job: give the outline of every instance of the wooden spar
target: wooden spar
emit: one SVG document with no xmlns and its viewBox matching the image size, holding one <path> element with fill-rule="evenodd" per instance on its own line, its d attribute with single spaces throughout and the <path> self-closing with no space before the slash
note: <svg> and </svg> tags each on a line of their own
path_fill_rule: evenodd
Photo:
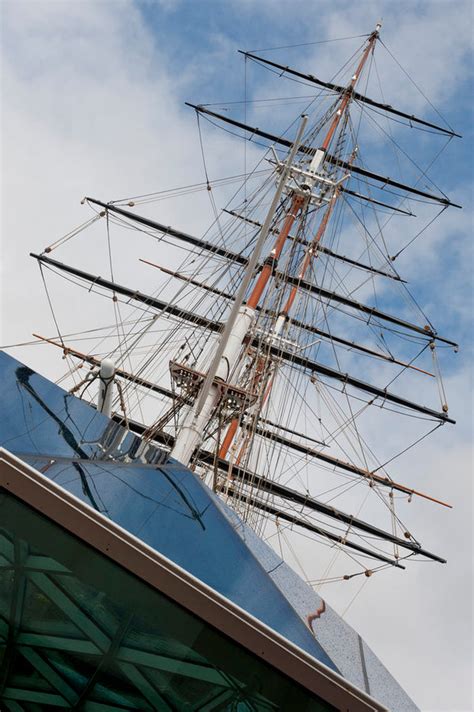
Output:
<svg viewBox="0 0 474 712">
<path fill-rule="evenodd" d="M 226 258 L 244 266 L 248 263 L 247 258 L 242 254 L 223 249 L 183 232 L 123 209 L 91 198 L 86 198 L 90 202 L 102 206 L 109 210 L 153 229 L 157 230 L 165 235 L 169 235 L 215 254 Z M 426 337 L 440 341 L 454 347 L 458 346 L 455 342 L 440 336 L 430 328 L 420 327 L 371 307 L 350 299 L 342 295 L 310 285 L 310 289 L 328 299 L 339 301 L 344 304 L 378 319 L 385 320 L 404 328 L 414 331 Z M 278 278 L 291 283 L 292 277 L 279 273 Z M 43 255 L 41 259 L 47 259 Z"/>
<path fill-rule="evenodd" d="M 136 214 L 114 205 L 105 203 L 92 198 L 85 198 L 88 202 L 103 207 L 108 210 L 158 231 L 164 234 L 188 243 L 224 258 L 240 264 L 243 266 L 247 264 L 248 260 L 244 255 L 221 248 L 213 244 L 178 230 L 170 226 L 166 226 L 157 222 Z M 389 273 L 359 262 L 348 257 L 337 253 L 324 246 L 320 245 L 317 250 L 329 256 L 360 268 L 366 271 L 393 279 L 397 281 L 406 282 L 397 275 Z M 261 228 L 262 224 L 244 217 L 234 211 L 223 210 L 231 215 L 247 222 Z M 304 245 L 309 243 L 301 238 L 289 235 L 288 239 L 292 240 Z M 347 192 L 346 189 L 341 188 L 342 192 Z M 277 234 L 274 229 L 273 234 Z"/>
<path fill-rule="evenodd" d="M 298 432 L 292 429 L 262 417 L 259 417 L 257 421 L 278 429 L 312 442 L 323 447 L 329 447 L 326 443 L 304 433 Z"/>
<path fill-rule="evenodd" d="M 346 347 L 386 361 L 424 374 L 434 378 L 433 374 L 412 364 L 406 363 L 357 343 L 334 335 L 310 324 L 304 323 L 289 316 L 288 323 L 328 340 Z M 233 300 L 233 295 L 218 289 L 211 287 L 206 284 L 185 276 L 178 272 L 167 269 L 157 264 L 147 260 L 139 258 L 139 261 L 154 267 L 165 273 L 175 277 L 192 285 L 226 299 Z M 257 307 L 257 310 L 265 314 L 271 311 Z"/>
<path fill-rule="evenodd" d="M 238 466 L 233 466 L 231 474 L 232 478 L 242 481 L 262 491 L 282 498 L 300 505 L 348 525 L 350 528 L 354 528 L 374 536 L 441 563 L 446 563 L 445 559 L 437 555 L 422 549 L 418 543 L 407 539 L 403 539 L 389 532 L 382 530 L 355 517 L 311 497 L 307 494 L 298 492 L 262 476 Z M 214 454 L 209 465 L 214 463 Z M 200 459 L 204 461 L 201 454 Z"/>
<path fill-rule="evenodd" d="M 381 476 L 347 462 L 338 459 L 321 451 L 310 448 L 271 431 L 257 426 L 257 434 L 262 437 L 270 439 L 296 451 L 324 461 L 332 466 L 337 467 L 353 474 L 359 475 L 371 481 L 408 495 L 418 496 L 445 507 L 452 508 L 451 505 L 424 493 L 396 482 L 386 477 Z M 164 396 L 175 401 L 179 396 L 172 391 L 121 369 L 116 369 L 115 373 L 118 377 Z M 82 352 L 49 338 L 33 333 L 34 337 L 46 343 L 60 348 L 65 354 L 73 357 L 100 368 L 101 360 L 96 357 Z M 259 417 L 258 422 L 263 422 L 296 435 L 305 436 L 280 425 L 271 422 Z M 222 469 L 228 469 L 229 462 L 222 460 Z M 167 438 L 172 437 L 166 434 Z"/>
<path fill-rule="evenodd" d="M 377 205 L 388 209 L 394 212 L 402 214 L 407 216 L 416 217 L 416 215 L 411 212 L 378 200 L 372 199 L 374 198 L 358 193 L 340 185 L 341 192 L 357 198 L 362 201 Z M 230 214 L 234 214 L 238 217 L 244 218 L 238 214 L 232 211 L 224 209 L 224 212 L 228 212 Z M 268 161 L 272 164 L 274 164 L 274 161 Z M 255 222 L 250 220 L 247 219 L 248 222 Z"/>
<path fill-rule="evenodd" d="M 280 256 L 285 242 L 288 236 L 292 226 L 305 202 L 301 196 L 295 195 L 292 200 L 290 209 L 285 218 L 283 226 L 278 236 L 274 246 L 269 256 L 265 261 L 255 285 L 246 303 L 248 307 L 255 309 L 259 303 L 261 297 L 266 286 L 271 278 Z"/>
<path fill-rule="evenodd" d="M 443 412 L 438 412 L 398 396 L 382 388 L 377 387 L 338 371 L 328 366 L 285 350 L 273 346 L 269 347 L 258 338 L 254 337 L 249 344 L 262 351 L 268 348 L 269 353 L 277 358 L 303 368 L 310 373 L 318 373 L 369 393 L 385 402 L 392 402 L 400 406 L 408 408 L 445 422 L 456 423 Z M 96 276 L 62 263 L 46 256 L 32 253 L 29 254 L 40 262 L 47 264 L 74 275 L 91 283 L 96 286 L 103 287 L 134 300 L 144 303 L 148 306 L 158 310 L 165 316 L 175 317 L 217 333 L 222 330 L 222 323 L 211 320 L 157 299 L 156 298 L 128 288 L 106 279 Z"/>
<path fill-rule="evenodd" d="M 111 212 L 132 220 L 144 226 L 160 232 L 165 235 L 175 238 L 223 258 L 236 262 L 243 266 L 247 265 L 248 259 L 243 255 L 228 250 L 184 232 L 145 217 L 119 207 L 112 204 L 108 204 L 90 197 L 84 199 L 89 203 L 102 207 Z"/>
<path fill-rule="evenodd" d="M 392 559 L 371 551 L 353 542 L 326 530 L 310 522 L 297 517 L 258 499 L 252 496 L 238 493 L 231 486 L 226 488 L 225 494 L 244 502 L 273 516 L 278 520 L 280 519 L 289 522 L 314 533 L 324 538 L 356 551 L 361 554 L 369 556 L 398 568 L 406 569 L 398 560 Z"/>
<path fill-rule="evenodd" d="M 93 284 L 115 292 L 134 300 L 142 303 L 159 311 L 165 316 L 175 317 L 217 333 L 221 331 L 222 327 L 221 323 L 201 316 L 195 313 L 178 307 L 170 303 L 162 301 L 150 295 L 147 295 L 137 290 L 133 290 L 101 277 L 92 275 L 88 273 L 57 261 L 44 255 L 38 255 L 31 253 L 29 254 L 40 262 L 47 264 L 74 275 Z"/>
<path fill-rule="evenodd" d="M 171 276 L 175 277 L 180 280 L 203 289 L 218 296 L 228 299 L 233 299 L 233 295 L 220 290 L 181 274 L 180 273 L 166 268 L 151 261 L 139 258 L 140 262 L 144 263 L 156 268 L 162 272 Z"/>
<path fill-rule="evenodd" d="M 398 326 L 401 326 L 420 334 L 431 337 L 434 332 L 428 327 L 426 328 L 413 325 L 408 326 L 409 322 L 405 322 L 391 315 L 381 311 L 375 308 L 361 303 L 342 295 L 325 289 L 307 281 L 281 272 L 276 272 L 275 275 L 278 280 L 284 282 L 297 286 L 301 289 L 316 294 L 318 298 L 326 299 L 339 303 L 367 314 L 369 318 L 367 322 L 368 324 L 372 318 L 383 320 Z M 456 348 L 456 343 L 433 334 L 433 338 L 448 344 Z"/>
<path fill-rule="evenodd" d="M 396 482 L 387 477 L 382 477 L 370 471 L 339 459 L 326 453 L 312 448 L 308 448 L 302 445 L 289 440 L 278 434 L 257 426 L 253 430 L 257 435 L 271 439 L 280 444 L 287 446 L 289 442 L 292 442 L 293 449 L 298 450 L 304 454 L 326 462 L 330 465 L 360 476 L 368 480 L 408 495 L 415 495 L 445 507 L 452 508 L 450 504 Z"/>
<path fill-rule="evenodd" d="M 462 206 L 451 202 L 448 198 L 417 189 L 416 187 L 405 185 L 388 177 L 383 176 L 367 170 L 355 164 L 351 170 L 355 173 L 382 184 L 381 190 L 386 186 L 391 186 L 400 190 L 408 192 L 438 203 L 460 209 Z M 257 127 L 252 127 L 223 115 L 214 112 L 200 105 L 196 105 L 186 102 L 186 104 L 200 113 L 205 114 L 241 129 L 252 135 L 256 135 L 287 148 L 292 145 L 292 141 L 262 130 Z M 346 162 L 330 154 L 326 154 L 325 160 L 348 171 L 348 166 Z M 315 148 L 301 144 L 299 151 L 312 157 L 315 153 Z"/>
<path fill-rule="evenodd" d="M 362 194 L 341 186 L 341 192 L 356 198 L 361 201 L 366 202 L 383 207 L 387 208 L 392 211 L 406 216 L 417 217 L 414 213 L 391 205 Z"/>
<path fill-rule="evenodd" d="M 317 244 L 317 251 L 330 257 L 352 265 L 365 271 L 404 283 L 407 283 L 396 272 L 392 274 L 353 259 L 335 252 L 321 244 Z M 223 209 L 223 211 L 234 217 L 260 228 L 262 223 L 260 223 L 232 210 Z M 304 246 L 309 246 L 310 242 L 300 237 L 293 235 L 288 235 L 288 239 Z M 341 192 L 348 192 L 340 186 Z"/>
<path fill-rule="evenodd" d="M 298 355 L 276 346 L 269 346 L 268 349 L 271 355 L 284 360 L 296 366 L 300 366 L 309 372 L 313 372 L 331 378 L 336 378 L 341 381 L 346 385 L 352 386 L 373 394 L 377 398 L 381 398 L 382 404 L 386 401 L 391 402 L 400 406 L 410 408 L 418 412 L 423 413 L 444 422 L 455 424 L 456 421 L 448 417 L 445 412 L 438 412 L 423 406 L 417 404 L 413 404 L 409 401 L 385 390 L 371 385 L 353 377 L 349 374 L 343 374 L 323 364 L 319 363 Z M 265 348 L 265 344 L 256 339 L 251 342 L 255 347 Z"/>
<path fill-rule="evenodd" d="M 440 126 L 426 121 L 415 116 L 398 110 L 387 104 L 380 103 L 369 98 L 357 92 L 353 92 L 352 97 L 356 100 L 408 120 L 411 123 L 417 123 L 445 134 L 455 137 L 462 138 L 462 136 L 449 129 Z M 325 88 L 328 88 L 339 93 L 347 92 L 347 88 L 330 82 L 325 82 L 317 78 L 313 75 L 300 72 L 287 66 L 281 65 L 262 57 L 246 52 L 239 50 L 240 53 L 249 58 L 260 63 L 269 65 L 281 71 L 311 82 Z"/>
</svg>

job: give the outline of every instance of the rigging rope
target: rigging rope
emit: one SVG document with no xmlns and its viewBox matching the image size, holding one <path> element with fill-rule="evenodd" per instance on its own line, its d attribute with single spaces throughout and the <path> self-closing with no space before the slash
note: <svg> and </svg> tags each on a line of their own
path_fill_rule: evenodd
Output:
<svg viewBox="0 0 474 712">
<path fill-rule="evenodd" d="M 316 45 L 348 40 L 363 38 L 369 37 L 369 34 L 361 34 L 363 35 L 350 36 L 337 38 L 333 38 L 324 40 L 310 42 L 306 43 L 302 43 L 290 45 L 247 50 L 245 51 L 252 52 L 275 51 L 275 50 L 296 48 L 308 46 L 312 46 Z"/>
</svg>

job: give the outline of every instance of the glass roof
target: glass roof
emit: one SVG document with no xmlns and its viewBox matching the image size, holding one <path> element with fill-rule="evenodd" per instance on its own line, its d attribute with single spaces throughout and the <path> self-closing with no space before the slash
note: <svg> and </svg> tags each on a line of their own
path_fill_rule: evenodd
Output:
<svg viewBox="0 0 474 712">
<path fill-rule="evenodd" d="M 334 709 L 228 637 L 141 580 L 5 490 L 0 489 L 0 706 L 13 712 L 62 709 L 106 712 L 113 710 L 204 710 L 267 711 L 281 709 L 317 712 Z"/>
<path fill-rule="evenodd" d="M 2 394 L 0 409 L 0 444 L 30 464 L 49 478 L 243 608 L 332 669 L 338 669 L 223 514 L 217 499 L 191 471 L 175 461 L 168 461 L 167 454 L 151 445 L 141 460 L 136 455 L 140 439 L 81 400 L 68 393 L 4 353 L 0 352 L 0 387 Z"/>
</svg>

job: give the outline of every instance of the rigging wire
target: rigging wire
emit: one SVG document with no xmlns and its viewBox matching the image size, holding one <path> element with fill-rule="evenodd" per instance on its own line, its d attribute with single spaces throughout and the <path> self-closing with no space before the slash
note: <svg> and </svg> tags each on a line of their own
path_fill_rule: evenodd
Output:
<svg viewBox="0 0 474 712">
<path fill-rule="evenodd" d="M 59 327 L 54 310 L 44 275 L 43 268 L 43 264 L 39 261 L 39 267 L 42 280 L 48 302 L 57 333 L 63 347 L 65 346 Z"/>
<path fill-rule="evenodd" d="M 371 471 L 375 474 L 379 469 L 384 469 L 388 464 L 401 456 L 418 444 L 430 435 L 436 430 L 444 424 L 441 422 L 436 424 L 433 428 L 423 435 L 414 441 L 409 445 L 395 455 L 385 461 L 378 467 Z"/>
<path fill-rule="evenodd" d="M 397 65 L 413 85 L 421 95 L 451 131 L 455 131 L 454 130 L 443 116 L 430 100 L 424 93 L 418 85 L 413 79 L 410 75 L 399 62 L 390 50 L 387 45 L 383 40 L 379 38 L 379 42 L 385 49 Z"/>
<path fill-rule="evenodd" d="M 364 588 L 368 582 L 369 578 L 367 577 L 362 583 L 360 587 L 349 602 L 346 607 L 341 614 L 341 618 L 344 619 L 352 605 L 361 593 Z"/>
<path fill-rule="evenodd" d="M 390 258 L 392 262 L 396 260 L 404 251 L 406 249 L 420 236 L 429 228 L 432 223 L 436 221 L 447 208 L 447 206 L 443 206 L 437 214 L 417 233 L 397 252 Z"/>
<path fill-rule="evenodd" d="M 391 133 L 386 131 L 383 128 L 375 118 L 366 113 L 367 116 L 378 131 L 388 138 L 396 147 L 420 173 L 419 176 L 415 182 L 415 186 L 418 185 L 422 178 L 425 178 L 431 184 L 425 187 L 429 188 L 434 187 L 445 197 L 447 196 L 436 183 L 427 175 L 427 171 L 421 168 L 401 146 L 393 137 Z M 435 159 L 443 152 L 452 139 L 451 135 L 440 149 Z M 430 165 L 432 165 L 433 161 Z"/>
<path fill-rule="evenodd" d="M 310 42 L 306 43 L 302 43 L 290 45 L 247 50 L 247 52 L 252 52 L 275 51 L 281 49 L 287 49 L 324 44 L 328 43 L 369 37 L 370 33 L 368 34 L 364 34 L 353 36 L 342 37 Z"/>
</svg>

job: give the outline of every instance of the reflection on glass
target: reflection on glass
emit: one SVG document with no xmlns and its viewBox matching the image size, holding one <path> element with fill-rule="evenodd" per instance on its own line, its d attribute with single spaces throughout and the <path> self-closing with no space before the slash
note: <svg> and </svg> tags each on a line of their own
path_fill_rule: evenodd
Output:
<svg viewBox="0 0 474 712">
<path fill-rule="evenodd" d="M 136 452 L 142 440 L 85 403 L 0 351 L 0 384 L 4 417 L 0 417 L 0 444 L 68 491 L 127 530 L 300 647 L 333 670 L 336 666 L 235 530 L 204 484 L 180 463 L 166 462 L 167 454 L 151 445 L 139 460 Z"/>
<path fill-rule="evenodd" d="M 80 709 L 104 712 L 111 710 L 233 710 L 241 712 L 276 710 L 320 711 L 332 708 L 207 624 L 8 493 L 0 491 L 0 708 L 17 712 L 23 710 Z"/>
</svg>

